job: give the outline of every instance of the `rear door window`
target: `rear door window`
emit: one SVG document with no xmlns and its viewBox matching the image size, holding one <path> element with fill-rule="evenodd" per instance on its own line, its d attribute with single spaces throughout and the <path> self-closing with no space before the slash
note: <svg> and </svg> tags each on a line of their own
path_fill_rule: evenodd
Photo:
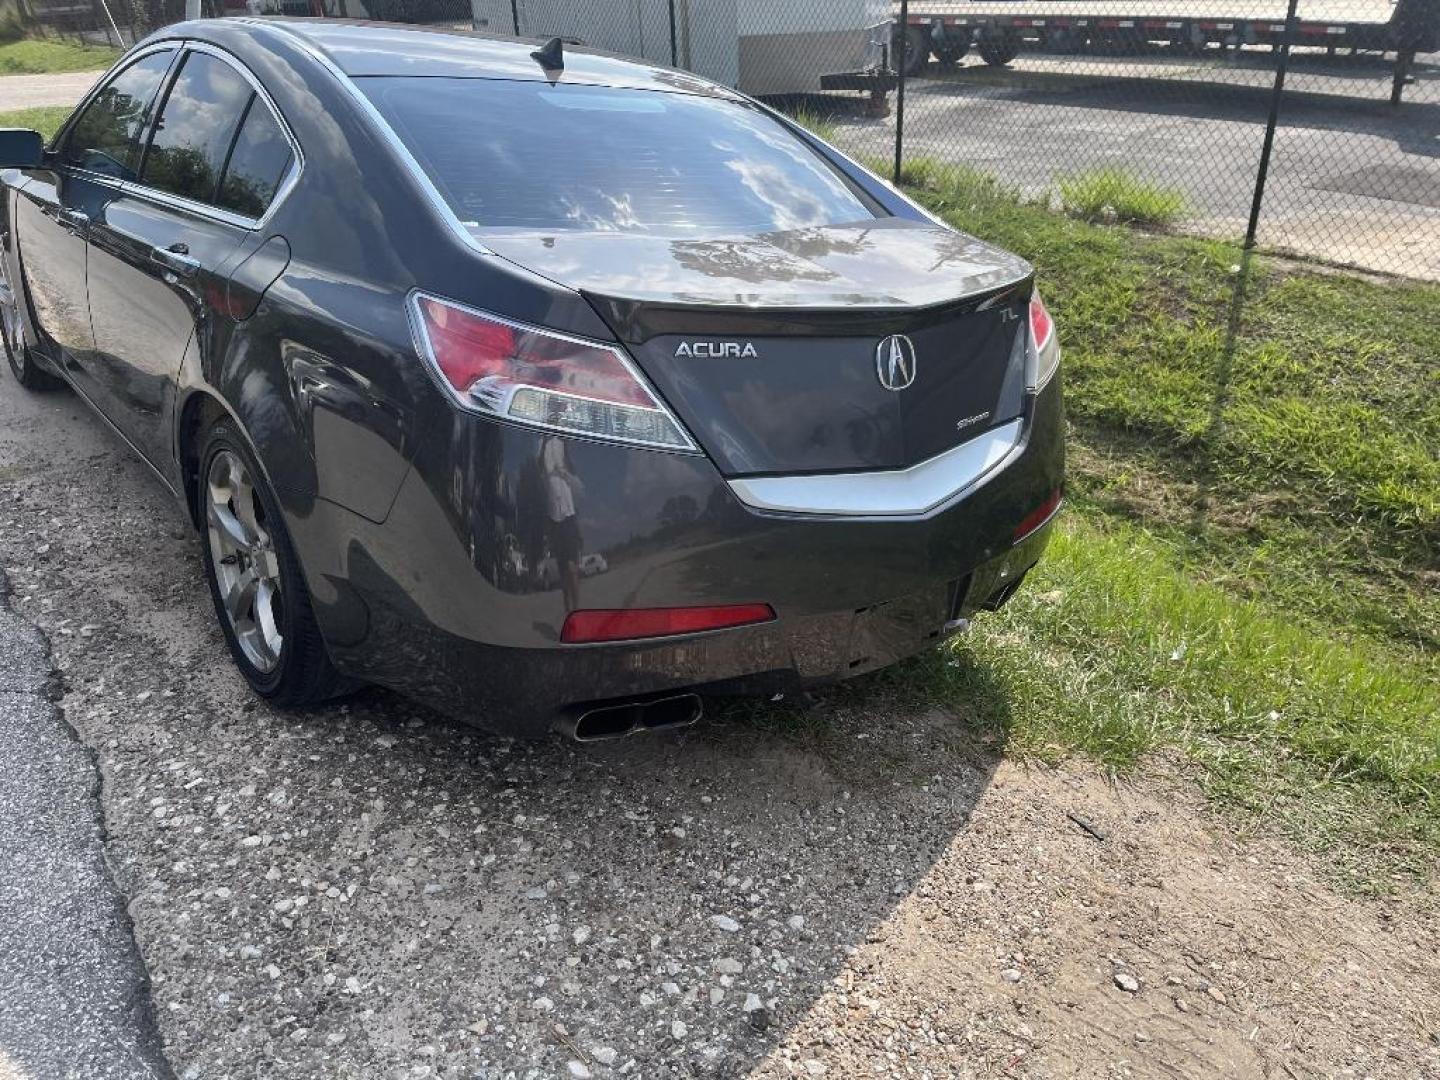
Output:
<svg viewBox="0 0 1440 1080">
<path fill-rule="evenodd" d="M 228 63 L 206 52 L 189 52 L 183 60 L 183 65 L 167 96 L 142 165 L 141 180 L 144 184 L 191 200 L 213 204 L 229 150 L 253 94 L 250 84 Z"/>
<path fill-rule="evenodd" d="M 217 202 L 220 207 L 247 217 L 260 218 L 272 200 L 291 163 L 292 151 L 279 122 L 264 101 L 254 96 L 234 142 L 221 182 Z"/>
<path fill-rule="evenodd" d="M 156 94 L 173 59 L 173 50 L 165 50 L 142 57 L 115 76 L 86 107 L 71 127 L 62 155 L 68 165 L 123 180 L 133 180 L 138 166 L 143 136 L 151 115 Z"/>
<path fill-rule="evenodd" d="M 740 102 L 684 93 L 543 82 L 441 77 L 366 77 L 357 80 L 462 221 L 483 229 L 576 230 L 684 234 L 782 231 L 874 219 L 876 211 L 812 148 L 770 115 Z"/>
</svg>

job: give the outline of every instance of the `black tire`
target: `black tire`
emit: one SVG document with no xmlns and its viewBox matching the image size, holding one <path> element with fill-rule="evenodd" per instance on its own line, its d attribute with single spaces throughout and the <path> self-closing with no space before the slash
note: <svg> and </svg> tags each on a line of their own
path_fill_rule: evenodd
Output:
<svg viewBox="0 0 1440 1080">
<path fill-rule="evenodd" d="M 1010 32 L 992 34 L 983 34 L 977 42 L 978 52 L 985 63 L 992 66 L 1002 66 L 1008 64 L 1018 56 L 1021 48 L 1021 40 L 1019 36 Z"/>
<path fill-rule="evenodd" d="M 55 390 L 64 386 L 63 380 L 40 368 L 24 341 L 12 340 L 13 334 L 5 305 L 14 304 L 17 311 L 25 301 L 19 285 L 12 291 L 6 284 L 3 265 L 0 265 L 0 348 L 4 351 L 7 362 L 17 381 L 28 390 L 38 392 Z"/>
<path fill-rule="evenodd" d="M 202 556 L 216 614 L 237 667 L 257 694 L 280 707 L 300 707 L 317 704 L 353 690 L 357 685 L 336 673 L 317 625 L 302 571 L 277 501 L 248 446 L 229 420 L 220 420 L 205 435 L 195 480 Z M 255 521 L 259 540 L 237 564 L 222 555 L 234 535 L 221 527 L 213 509 L 221 496 L 212 494 L 212 471 L 237 461 L 244 467 L 253 501 L 249 509 L 241 509 L 235 497 L 227 503 L 235 519 Z M 254 600 L 249 627 L 230 613 L 220 574 L 234 577 L 248 572 L 252 578 L 271 583 L 268 619 L 260 617 L 260 601 Z M 280 644 L 275 648 L 262 628 L 262 623 L 278 631 Z M 256 641 L 261 641 L 265 656 L 257 654 Z M 266 656 L 274 657 L 267 667 Z"/>
<path fill-rule="evenodd" d="M 949 44 L 937 52 L 936 57 L 937 61 L 942 68 L 953 68 L 968 54 L 971 44 L 967 41 L 957 45 Z"/>
<path fill-rule="evenodd" d="M 893 47 L 900 68 L 907 77 L 915 77 L 923 74 L 928 66 L 931 50 L 931 37 L 927 28 L 916 25 L 896 30 Z"/>
</svg>

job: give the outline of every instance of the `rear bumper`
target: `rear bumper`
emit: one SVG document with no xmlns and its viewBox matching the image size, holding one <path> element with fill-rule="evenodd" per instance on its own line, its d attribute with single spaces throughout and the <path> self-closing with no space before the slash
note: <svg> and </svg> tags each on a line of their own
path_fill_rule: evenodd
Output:
<svg viewBox="0 0 1440 1080">
<path fill-rule="evenodd" d="M 1038 560 L 1049 538 L 1049 522 L 1016 545 L 1015 527 L 1063 483 L 1063 420 L 1058 378 L 1029 403 L 1021 446 L 966 493 L 925 516 L 881 520 L 770 514 L 743 505 L 707 459 L 565 440 L 575 517 L 557 524 L 551 477 L 544 474 L 543 435 L 459 414 L 421 449 L 385 523 L 378 525 L 323 504 L 294 526 L 321 623 L 336 664 L 345 672 L 401 691 L 481 726 L 522 735 L 541 734 L 567 708 L 696 688 L 711 693 L 785 693 L 873 671 L 939 642 L 948 621 L 973 614 L 1009 588 Z M 778 618 L 758 626 L 624 644 L 562 645 L 558 635 L 568 608 L 662 607 L 769 602 Z M 553 553 L 559 551 L 577 569 L 592 552 L 604 556 L 602 572 L 566 574 Z"/>
</svg>

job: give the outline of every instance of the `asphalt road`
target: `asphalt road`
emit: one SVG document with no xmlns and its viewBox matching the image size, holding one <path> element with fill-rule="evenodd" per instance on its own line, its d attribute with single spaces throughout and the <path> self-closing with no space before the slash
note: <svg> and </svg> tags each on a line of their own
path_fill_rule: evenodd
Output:
<svg viewBox="0 0 1440 1080">
<path fill-rule="evenodd" d="M 161 1054 L 147 989 L 147 976 L 137 952 L 128 917 L 109 872 L 103 852 L 103 821 L 98 798 L 99 779 L 92 752 L 78 741 L 52 701 L 56 687 L 46 644 L 38 632 L 12 611 L 13 600 L 0 567 L 0 958 L 0 1078 L 7 1080 L 158 1080 L 171 1074 Z"/>
<path fill-rule="evenodd" d="M 1230 237 L 1243 236 L 1253 194 L 1274 77 L 1267 53 L 1246 54 L 1241 58 L 1059 56 L 1024 54 L 1007 69 L 989 68 L 972 55 L 949 73 L 935 65 L 907 87 L 905 154 L 962 163 L 996 175 L 1031 197 L 1055 196 L 1059 176 L 1114 164 L 1184 193 L 1189 206 L 1181 228 Z M 1403 106 L 1394 110 L 1388 103 L 1390 68 L 1373 57 L 1297 56 L 1283 101 L 1260 232 L 1262 244 L 1365 269 L 1440 279 L 1440 56 L 1421 57 Z M 885 158 L 893 156 L 895 117 L 870 121 L 847 109 L 838 114 L 838 142 L 847 149 Z"/>
</svg>

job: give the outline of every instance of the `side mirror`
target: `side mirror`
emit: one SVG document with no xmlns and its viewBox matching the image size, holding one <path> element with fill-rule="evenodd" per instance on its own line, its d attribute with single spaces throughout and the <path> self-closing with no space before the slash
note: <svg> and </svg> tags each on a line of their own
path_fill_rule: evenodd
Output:
<svg viewBox="0 0 1440 1080">
<path fill-rule="evenodd" d="M 44 140 L 38 131 L 16 128 L 0 128 L 0 168 L 34 168 L 42 165 L 44 154 Z"/>
</svg>

